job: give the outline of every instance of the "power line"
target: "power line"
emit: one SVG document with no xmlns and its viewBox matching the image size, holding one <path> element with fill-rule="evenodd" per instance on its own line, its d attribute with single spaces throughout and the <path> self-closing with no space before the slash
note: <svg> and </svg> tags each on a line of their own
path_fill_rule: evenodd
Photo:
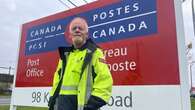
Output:
<svg viewBox="0 0 195 110">
<path fill-rule="evenodd" d="M 2 69 L 15 69 L 11 67 L 11 66 L 9 67 L 0 67 Z"/>
<path fill-rule="evenodd" d="M 67 0 L 67 1 L 76 7 L 78 6 L 69 0 Z"/>
<path fill-rule="evenodd" d="M 89 3 L 85 0 L 83 0 L 84 2 L 88 4 Z"/>
<path fill-rule="evenodd" d="M 70 9 L 70 8 L 67 4 L 60 0 L 58 0 L 60 3 L 64 5 Z"/>
<path fill-rule="evenodd" d="M 58 0 L 60 3 L 64 5 L 70 9 L 71 7 L 66 4 L 66 3 L 61 0 Z M 70 4 L 76 7 L 79 7 L 77 5 L 70 0 L 67 0 Z M 87 4 L 90 3 L 86 0 L 82 0 Z"/>
<path fill-rule="evenodd" d="M 10 65 L 9 67 L 2 67 L 2 66 L 0 66 L 0 69 L 5 69 L 8 70 L 8 73 L 6 73 L 6 74 L 9 74 L 10 75 L 11 74 L 11 70 L 14 70 L 14 68 L 11 67 Z M 1 74 L 1 73 L 0 73 Z M 5 73 L 4 73 L 5 74 Z"/>
</svg>

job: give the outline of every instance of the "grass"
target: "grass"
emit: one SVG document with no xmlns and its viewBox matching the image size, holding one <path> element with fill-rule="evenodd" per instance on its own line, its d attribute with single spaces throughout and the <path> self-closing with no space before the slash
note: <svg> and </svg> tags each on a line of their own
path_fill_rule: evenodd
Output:
<svg viewBox="0 0 195 110">
<path fill-rule="evenodd" d="M 0 96 L 11 96 L 11 94 L 4 93 L 0 93 Z"/>
<path fill-rule="evenodd" d="M 191 108 L 192 106 L 191 110 L 195 110 L 195 98 L 191 98 Z"/>
<path fill-rule="evenodd" d="M 24 107 L 19 106 L 18 108 L 17 106 L 17 110 L 48 110 L 48 108 L 36 107 L 26 107 L 22 106 Z M 7 105 L 3 106 L 0 106 L 0 110 L 9 110 L 9 106 L 5 106 Z"/>
<path fill-rule="evenodd" d="M 18 107 L 18 109 L 16 110 L 48 110 L 48 108 L 35 107 Z"/>
<path fill-rule="evenodd" d="M 20 107 L 22 106 L 18 107 L 17 106 L 17 110 L 48 110 L 48 108 L 34 107 Z M 195 110 L 195 98 L 191 98 L 191 108 L 192 106 L 191 110 Z M 0 106 L 0 110 L 9 110 L 9 106 Z"/>
<path fill-rule="evenodd" d="M 9 110 L 9 107 L 7 106 L 0 106 L 0 110 Z"/>
</svg>

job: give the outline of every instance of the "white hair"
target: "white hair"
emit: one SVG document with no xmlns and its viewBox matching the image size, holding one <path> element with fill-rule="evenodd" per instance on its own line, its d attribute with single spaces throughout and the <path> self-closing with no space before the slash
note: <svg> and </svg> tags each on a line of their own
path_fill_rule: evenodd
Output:
<svg viewBox="0 0 195 110">
<path fill-rule="evenodd" d="M 86 20 L 84 18 L 80 17 L 76 17 L 72 19 L 69 26 L 69 31 L 71 26 L 71 25 L 74 20 L 79 19 L 85 22 L 85 24 L 84 24 L 87 30 L 87 33 L 89 29 L 88 28 L 88 24 Z"/>
</svg>

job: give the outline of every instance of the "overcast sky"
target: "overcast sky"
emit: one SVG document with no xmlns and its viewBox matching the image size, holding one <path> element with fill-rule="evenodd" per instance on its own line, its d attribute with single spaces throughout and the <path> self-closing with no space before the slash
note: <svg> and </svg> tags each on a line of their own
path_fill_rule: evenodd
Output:
<svg viewBox="0 0 195 110">
<path fill-rule="evenodd" d="M 20 30 L 21 24 L 46 16 L 62 11 L 68 9 L 58 1 L 56 0 L 0 0 L 0 12 L 1 16 L 0 21 L 0 66 L 6 67 L 11 66 L 15 68 L 14 66 L 17 59 L 16 60 L 17 55 L 18 43 L 20 37 L 19 32 L 20 34 Z"/>
<path fill-rule="evenodd" d="M 17 59 L 18 43 L 20 36 L 19 37 L 21 23 L 22 24 L 39 18 L 61 12 L 68 9 L 68 8 L 57 0 L 0 0 L 0 17 L 1 15 L 0 22 L 0 67 L 7 67 L 11 66 L 15 69 L 15 64 Z M 190 0 L 186 0 L 186 1 L 183 5 L 184 18 L 185 28 L 187 31 L 186 36 L 188 36 L 186 42 L 187 43 L 188 43 L 192 40 L 193 36 L 191 9 Z M 81 5 L 84 4 L 83 0 L 72 0 L 77 4 Z M 73 6 L 67 2 L 68 6 L 72 8 Z M 85 0 L 91 2 L 96 0 Z M 2 70 L 3 69 L 0 69 L 0 74 Z M 66 1 L 68 0 L 63 0 Z"/>
</svg>

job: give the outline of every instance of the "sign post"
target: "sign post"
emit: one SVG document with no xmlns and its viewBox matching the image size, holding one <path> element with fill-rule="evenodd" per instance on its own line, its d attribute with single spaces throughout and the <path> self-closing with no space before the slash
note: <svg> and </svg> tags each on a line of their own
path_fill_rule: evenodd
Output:
<svg viewBox="0 0 195 110">
<path fill-rule="evenodd" d="M 93 39 L 100 47 L 102 47 L 114 80 L 113 93 L 109 103 L 100 110 L 165 110 L 190 110 L 189 88 L 186 68 L 185 56 L 183 24 L 181 6 L 181 1 L 177 0 L 99 0 L 99 1 L 76 8 L 27 23 L 22 26 L 21 40 L 18 61 L 17 75 L 15 81 L 15 86 L 13 90 L 12 101 L 12 105 L 31 106 L 47 107 L 49 96 L 49 90 L 51 89 L 53 77 L 53 73 L 55 72 L 59 57 L 57 50 L 58 46 L 71 46 L 66 38 L 67 27 L 72 18 L 76 16 L 82 17 L 86 19 L 89 25 L 89 37 Z"/>
</svg>

